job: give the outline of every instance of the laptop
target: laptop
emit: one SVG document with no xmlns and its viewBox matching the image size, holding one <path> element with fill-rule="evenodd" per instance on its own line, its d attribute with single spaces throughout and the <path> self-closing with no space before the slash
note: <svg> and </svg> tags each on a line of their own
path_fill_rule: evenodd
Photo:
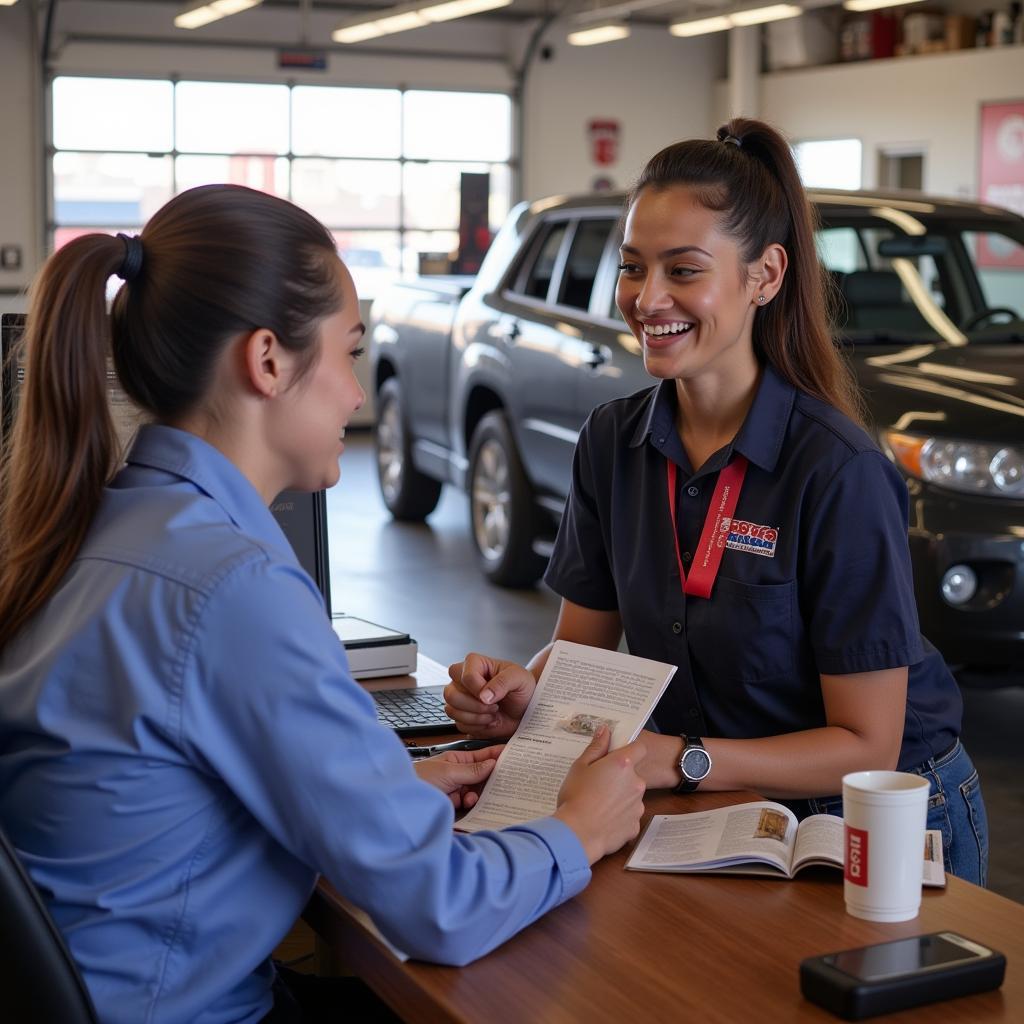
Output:
<svg viewBox="0 0 1024 1024">
<path fill-rule="evenodd" d="M 323 491 L 312 493 L 286 491 L 276 498 L 271 509 L 300 562 L 321 590 L 329 616 L 331 612 L 326 497 Z M 417 643 L 406 633 L 347 615 L 332 616 L 332 624 L 345 646 L 357 680 L 409 674 L 416 669 Z M 442 686 L 371 691 L 377 706 L 379 719 L 402 735 L 444 731 L 456 728 L 443 710 Z M 16 346 L 26 326 L 24 313 L 1 313 L 0 318 L 0 447 L 9 435 L 24 374 Z M 110 404 L 124 444 L 139 422 L 136 412 L 122 391 L 112 368 L 108 370 Z"/>
</svg>

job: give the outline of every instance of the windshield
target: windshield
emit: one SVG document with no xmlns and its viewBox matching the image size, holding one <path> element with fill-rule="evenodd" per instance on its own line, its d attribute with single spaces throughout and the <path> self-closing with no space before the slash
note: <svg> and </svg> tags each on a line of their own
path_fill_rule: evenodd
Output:
<svg viewBox="0 0 1024 1024">
<path fill-rule="evenodd" d="M 1024 226 L 1008 214 L 1005 224 L 989 218 L 982 224 L 927 216 L 881 205 L 843 220 L 842 215 L 826 216 L 817 237 L 820 256 L 834 283 L 834 327 L 837 335 L 856 344 L 944 340 L 952 344 L 1024 342 Z"/>
</svg>

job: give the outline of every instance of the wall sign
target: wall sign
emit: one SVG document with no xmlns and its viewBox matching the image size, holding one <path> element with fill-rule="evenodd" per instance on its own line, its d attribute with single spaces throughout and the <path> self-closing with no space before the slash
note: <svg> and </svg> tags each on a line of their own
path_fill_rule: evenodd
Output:
<svg viewBox="0 0 1024 1024">
<path fill-rule="evenodd" d="M 981 201 L 1008 208 L 1024 216 L 1024 102 L 981 104 L 981 123 L 979 193 Z M 1016 246 L 1014 251 L 999 252 L 982 237 L 979 242 L 978 263 L 986 267 L 1024 267 L 1024 256 Z"/>
</svg>

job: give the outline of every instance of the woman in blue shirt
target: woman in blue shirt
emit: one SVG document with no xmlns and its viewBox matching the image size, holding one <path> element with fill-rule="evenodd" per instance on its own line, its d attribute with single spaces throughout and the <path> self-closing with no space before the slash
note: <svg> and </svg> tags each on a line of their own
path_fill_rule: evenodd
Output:
<svg viewBox="0 0 1024 1024">
<path fill-rule="evenodd" d="M 104 1022 L 252 1022 L 271 1011 L 272 950 L 301 911 L 320 872 L 372 916 L 386 937 L 414 957 L 461 965 L 488 951 L 587 884 L 590 864 L 637 834 L 644 786 L 632 767 L 643 747 L 607 753 L 608 735 L 598 738 L 569 774 L 556 815 L 497 833 L 454 836 L 452 806 L 471 805 L 496 751 L 412 764 L 400 740 L 376 722 L 371 699 L 353 682 L 315 585 L 301 569 L 267 505 L 284 489 L 321 489 L 337 482 L 346 423 L 365 398 L 353 371 L 364 331 L 351 279 L 323 225 L 286 201 L 234 186 L 208 186 L 180 194 L 154 216 L 139 237 L 87 235 L 64 245 L 46 264 L 35 286 L 26 335 L 26 374 L 4 477 L 0 518 L 0 819 L 63 932 Z M 151 418 L 121 463 L 107 399 L 108 352 L 125 391 Z M 104 286 L 113 273 L 125 279 L 107 315 Z"/>
<path fill-rule="evenodd" d="M 680 666 L 645 735 L 648 756 L 640 770 L 652 787 L 754 790 L 794 802 L 798 811 L 841 812 L 841 778 L 858 769 L 897 768 L 926 775 L 931 782 L 928 827 L 942 829 L 947 867 L 957 875 L 984 885 L 988 832 L 977 773 L 959 741 L 962 704 L 956 682 L 934 648 L 919 633 L 907 540 L 907 490 L 898 472 L 861 427 L 855 385 L 829 335 L 823 275 L 815 250 L 812 216 L 786 139 L 764 123 L 738 118 L 719 130 L 717 140 L 693 140 L 669 146 L 649 160 L 627 202 L 616 299 L 619 310 L 640 345 L 655 387 L 597 408 L 584 427 L 576 449 L 571 490 L 545 580 L 563 598 L 554 637 L 614 649 L 624 634 L 631 652 Z M 455 667 L 446 693 L 450 714 L 475 736 L 502 737 L 513 731 L 550 649 L 545 647 L 525 668 L 474 654 Z"/>
</svg>

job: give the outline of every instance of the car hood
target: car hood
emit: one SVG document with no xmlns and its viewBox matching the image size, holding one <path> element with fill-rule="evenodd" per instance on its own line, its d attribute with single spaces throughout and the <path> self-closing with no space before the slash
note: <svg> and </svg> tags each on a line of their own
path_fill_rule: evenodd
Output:
<svg viewBox="0 0 1024 1024">
<path fill-rule="evenodd" d="M 1002 344 L 957 346 L 925 344 L 898 349 L 855 348 L 852 359 L 868 407 L 870 419 L 879 430 L 890 429 L 957 439 L 1024 445 L 1024 346 Z"/>
</svg>

